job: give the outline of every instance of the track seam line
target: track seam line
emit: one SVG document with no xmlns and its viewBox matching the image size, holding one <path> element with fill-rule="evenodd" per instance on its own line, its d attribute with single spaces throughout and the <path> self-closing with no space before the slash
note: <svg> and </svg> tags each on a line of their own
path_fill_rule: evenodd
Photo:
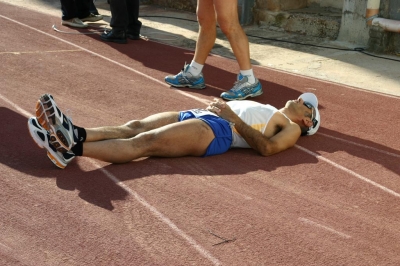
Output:
<svg viewBox="0 0 400 266">
<path fill-rule="evenodd" d="M 359 179 L 376 187 L 396 197 L 400 198 L 400 194 L 396 192 L 365 177 L 351 170 L 332 161 L 324 157 L 305 148 L 296 144 L 295 147 L 317 158 L 318 159 L 323 161 L 329 164 L 354 176 Z"/>
<path fill-rule="evenodd" d="M 138 193 L 131 189 L 120 181 L 117 177 L 108 171 L 102 168 L 94 159 L 84 157 L 80 159 L 85 159 L 95 166 L 107 176 L 111 180 L 127 192 L 132 196 L 140 203 L 145 207 L 155 216 L 160 220 L 166 224 L 174 231 L 185 240 L 194 248 L 204 257 L 210 261 L 215 265 L 222 265 L 222 263 L 204 248 L 172 222 L 168 217 L 164 215 L 142 197 Z M 13 107 L 19 112 L 23 115 L 28 118 L 33 116 L 32 114 L 26 111 L 5 97 L 0 93 L 0 98 L 5 102 L 9 104 Z"/>
</svg>

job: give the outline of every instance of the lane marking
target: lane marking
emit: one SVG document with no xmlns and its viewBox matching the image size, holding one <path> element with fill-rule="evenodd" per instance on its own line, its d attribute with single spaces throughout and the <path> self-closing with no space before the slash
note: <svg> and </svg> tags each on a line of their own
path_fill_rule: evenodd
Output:
<svg viewBox="0 0 400 266">
<path fill-rule="evenodd" d="M 24 24 L 20 22 L 4 16 L 0 14 L 0 17 L 15 23 L 22 26 L 26 27 L 34 31 L 38 32 L 55 39 L 57 40 L 73 46 L 84 51 L 101 58 L 112 63 L 131 71 L 135 73 L 151 80 L 165 87 L 170 87 L 170 85 L 169 85 L 164 82 L 150 76 L 134 69 L 116 61 L 94 52 L 75 44 L 58 37 L 42 31 L 28 25 Z M 190 94 L 180 90 L 177 89 L 173 90 L 183 95 L 196 100 L 202 103 L 208 104 L 210 101 Z"/>
<path fill-rule="evenodd" d="M 0 243 L 0 247 L 4 247 L 7 251 L 11 251 L 12 249 L 4 244 L 2 243 Z"/>
<path fill-rule="evenodd" d="M 376 148 L 362 144 L 361 144 L 351 141 L 336 137 L 326 134 L 318 132 L 317 134 L 327 137 L 337 140 L 347 143 L 364 148 L 368 149 L 385 154 L 391 156 L 395 157 L 400 158 L 400 155 L 395 153 L 389 152 Z"/>
<path fill-rule="evenodd" d="M 62 50 L 44 51 L 30 51 L 12 52 L 0 52 L 0 55 L 5 54 L 12 54 L 16 55 L 25 54 L 33 54 L 50 53 L 59 53 L 64 52 L 62 53 L 69 52 L 82 52 L 82 50 L 78 49 L 76 50 Z"/>
<path fill-rule="evenodd" d="M 320 224 L 310 220 L 306 218 L 300 217 L 297 219 L 302 222 L 325 230 L 340 236 L 341 237 L 348 239 L 349 239 L 351 238 L 352 237 L 344 233 L 338 231 L 334 229 Z"/>
<path fill-rule="evenodd" d="M 200 245 L 197 242 L 178 227 L 167 217 L 160 212 L 153 206 L 150 204 L 142 197 L 136 192 L 121 182 L 118 178 L 98 164 L 94 159 L 87 158 L 86 159 L 95 166 L 101 171 L 110 179 L 116 184 L 122 188 L 135 198 L 135 199 L 145 207 L 155 216 L 160 220 L 166 224 L 174 231 L 183 238 L 193 247 L 204 257 L 210 261 L 215 265 L 221 265 L 222 263 L 205 249 Z"/>
<path fill-rule="evenodd" d="M 330 160 L 322 156 L 307 149 L 296 144 L 295 147 L 315 157 L 320 160 L 327 162 L 327 163 L 332 165 L 335 167 L 348 173 L 363 181 L 372 185 L 396 197 L 400 198 L 400 194 L 373 181 L 359 174 Z"/>
<path fill-rule="evenodd" d="M 108 171 L 103 168 L 93 159 L 85 157 L 80 158 L 88 161 L 92 164 L 98 168 L 105 175 L 117 185 L 119 186 L 127 192 L 146 208 L 155 216 L 160 220 L 167 225 L 176 233 L 189 243 L 198 253 L 213 263 L 213 265 L 222 265 L 222 263 L 204 248 L 172 222 L 168 217 L 164 215 L 142 197 L 136 192 L 121 182 L 118 178 Z M 4 101 L 9 104 L 13 107 L 19 112 L 23 115 L 28 118 L 34 116 L 32 114 L 19 107 L 19 106 L 0 94 L 0 98 Z"/>
</svg>

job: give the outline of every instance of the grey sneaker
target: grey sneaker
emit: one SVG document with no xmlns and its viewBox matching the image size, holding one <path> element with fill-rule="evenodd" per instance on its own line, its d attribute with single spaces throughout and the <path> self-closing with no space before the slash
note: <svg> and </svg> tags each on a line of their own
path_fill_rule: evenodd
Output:
<svg viewBox="0 0 400 266">
<path fill-rule="evenodd" d="M 62 25 L 67 26 L 75 27 L 80 28 L 84 28 L 88 27 L 88 25 L 84 23 L 78 18 L 72 18 L 74 19 L 66 20 L 62 20 Z"/>
<path fill-rule="evenodd" d="M 38 122 L 36 117 L 31 117 L 28 121 L 28 127 L 31 137 L 40 148 L 45 148 L 47 151 L 47 155 L 49 159 L 53 162 L 53 164 L 62 169 L 66 167 L 68 163 L 74 159 L 75 155 L 71 152 L 62 153 L 58 151 L 51 143 L 50 138 L 51 138 L 49 132 L 42 127 Z"/>
<path fill-rule="evenodd" d="M 170 85 L 176 87 L 187 87 L 195 89 L 203 89 L 206 87 L 205 83 L 202 72 L 197 76 L 193 76 L 188 70 L 190 65 L 188 65 L 185 63 L 184 67 L 181 71 L 181 72 L 174 76 L 166 76 L 165 78 L 165 82 Z"/>
<path fill-rule="evenodd" d="M 75 144 L 73 129 L 73 125 L 70 119 L 64 113 L 60 111 L 56 104 L 52 95 L 48 94 L 43 94 L 39 99 L 36 105 L 36 116 L 39 123 L 45 130 L 49 131 L 50 135 L 50 142 L 59 152 L 64 153 L 70 150 Z"/>
<path fill-rule="evenodd" d="M 95 22 L 103 19 L 103 16 L 101 15 L 96 15 L 92 13 L 90 13 L 90 15 L 88 17 L 84 18 L 81 19 L 82 22 L 87 22 L 85 21 L 91 22 Z"/>
<path fill-rule="evenodd" d="M 247 76 L 243 76 L 239 74 L 233 88 L 228 91 L 221 94 L 221 98 L 225 99 L 226 100 L 243 100 L 249 97 L 255 97 L 260 95 L 263 94 L 262 86 L 257 77 L 254 84 L 249 84 Z"/>
</svg>

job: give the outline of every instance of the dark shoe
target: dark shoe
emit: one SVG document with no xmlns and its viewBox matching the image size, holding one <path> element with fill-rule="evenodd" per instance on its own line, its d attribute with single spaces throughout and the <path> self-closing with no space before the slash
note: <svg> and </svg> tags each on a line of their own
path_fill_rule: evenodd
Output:
<svg viewBox="0 0 400 266">
<path fill-rule="evenodd" d="M 112 29 L 111 31 L 103 31 L 105 32 L 101 35 L 101 39 L 104 41 L 113 42 L 117 43 L 126 44 L 127 42 L 125 31 Z"/>
<path fill-rule="evenodd" d="M 142 38 L 140 37 L 144 37 L 140 34 L 135 34 L 131 32 L 127 31 L 126 33 L 126 37 L 132 40 L 138 40 Z"/>
</svg>

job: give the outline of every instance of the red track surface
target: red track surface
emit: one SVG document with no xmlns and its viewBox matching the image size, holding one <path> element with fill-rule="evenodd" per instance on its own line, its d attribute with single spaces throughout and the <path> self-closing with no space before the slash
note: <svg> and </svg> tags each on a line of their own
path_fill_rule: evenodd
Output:
<svg viewBox="0 0 400 266">
<path fill-rule="evenodd" d="M 249 150 L 232 150 L 223 155 L 206 158 L 183 158 L 175 159 L 149 158 L 122 165 L 112 165 L 80 157 L 63 170 L 56 169 L 30 137 L 27 128 L 27 117 L 33 115 L 36 100 L 45 91 L 53 94 L 61 108 L 72 110 L 73 123 L 87 127 L 122 123 L 157 112 L 206 106 L 202 100 L 209 100 L 228 89 L 237 72 L 237 62 L 211 55 L 204 71 L 208 88 L 200 91 L 170 89 L 163 81 L 164 76 L 179 71 L 185 61 L 191 61 L 193 52 L 149 41 L 130 41 L 127 46 L 101 42 L 98 35 L 63 35 L 50 29 L 57 18 L 0 3 L 0 113 L 2 120 L 0 150 L 0 265 L 323 265 L 400 265 L 400 180 L 399 99 L 259 67 L 254 69 L 265 89 L 258 101 L 281 107 L 287 99 L 296 99 L 301 92 L 312 91 L 318 95 L 321 107 L 322 125 L 316 136 L 301 138 L 296 147 L 266 159 Z"/>
</svg>

